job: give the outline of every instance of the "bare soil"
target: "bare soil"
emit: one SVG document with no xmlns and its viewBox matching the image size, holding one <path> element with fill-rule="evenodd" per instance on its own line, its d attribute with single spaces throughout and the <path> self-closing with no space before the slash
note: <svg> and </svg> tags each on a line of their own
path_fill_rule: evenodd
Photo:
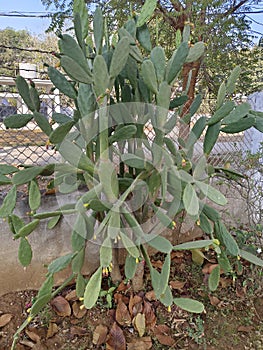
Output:
<svg viewBox="0 0 263 350">
<path fill-rule="evenodd" d="M 59 298 L 47 305 L 20 336 L 16 350 L 51 350 L 59 349 L 68 350 L 111 349 L 120 350 L 169 349 L 244 350 L 248 349 L 255 350 L 263 349 L 263 313 L 262 270 L 243 262 L 243 271 L 241 275 L 234 273 L 230 276 L 221 275 L 220 286 L 216 292 L 209 292 L 207 285 L 207 274 L 202 271 L 202 267 L 193 264 L 190 252 L 175 252 L 172 256 L 172 263 L 170 285 L 175 297 L 190 297 L 204 303 L 205 311 L 201 315 L 189 313 L 174 305 L 170 312 L 160 302 L 156 301 L 150 287 L 149 278 L 149 273 L 146 268 L 144 273 L 145 288 L 137 294 L 133 293 L 129 284 L 121 283 L 112 293 L 110 308 L 104 296 L 100 298 L 96 307 L 90 310 L 84 310 L 80 307 L 82 303 L 75 295 L 75 288 L 74 284 L 66 288 L 60 293 Z M 17 328 L 27 317 L 27 310 L 30 306 L 37 291 L 22 291 L 17 293 L 10 293 L 0 298 L 0 350 L 9 350 L 12 343 L 12 338 Z M 152 261 L 156 268 L 161 267 L 163 263 L 163 256 L 159 253 Z M 107 291 L 112 285 L 110 276 L 103 278 L 103 290 Z M 143 315 L 145 322 L 144 326 L 140 323 L 138 314 Z M 8 322 L 4 325 L 5 318 Z"/>
<path fill-rule="evenodd" d="M 22 129 L 16 130 L 12 129 L 4 130 L 0 128 L 0 147 L 5 147 L 26 146 L 32 145 L 35 146 L 41 146 L 45 145 L 48 139 L 48 137 L 39 129 L 34 130 L 26 129 L 20 130 Z"/>
</svg>

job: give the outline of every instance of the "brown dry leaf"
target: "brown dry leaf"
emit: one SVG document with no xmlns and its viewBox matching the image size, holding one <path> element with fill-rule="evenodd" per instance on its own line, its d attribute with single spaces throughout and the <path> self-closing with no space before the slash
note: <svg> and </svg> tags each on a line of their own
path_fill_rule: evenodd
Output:
<svg viewBox="0 0 263 350">
<path fill-rule="evenodd" d="M 74 301 L 78 300 L 77 293 L 76 295 L 76 290 L 72 290 L 72 291 L 68 293 L 65 297 L 66 300 L 69 301 Z"/>
<path fill-rule="evenodd" d="M 217 297 L 210 295 L 209 296 L 209 297 L 211 305 L 215 306 L 219 305 L 220 301 Z"/>
<path fill-rule="evenodd" d="M 106 345 L 106 349 L 109 350 L 126 350 L 126 340 L 123 333 L 122 329 L 118 326 L 116 322 L 115 322 L 112 327 L 109 334 Z"/>
<path fill-rule="evenodd" d="M 52 195 L 56 193 L 57 192 L 57 188 L 51 188 L 53 189 L 48 189 L 45 193 L 45 195 Z"/>
<path fill-rule="evenodd" d="M 52 300 L 50 304 L 54 309 L 55 311 L 59 316 L 66 317 L 71 315 L 71 308 L 69 303 L 66 299 L 61 296 L 58 296 Z"/>
<path fill-rule="evenodd" d="M 124 281 L 121 281 L 121 282 L 118 287 L 116 291 L 118 292 L 122 292 L 125 291 L 130 288 L 130 284 L 128 283 L 124 283 Z"/>
<path fill-rule="evenodd" d="M 115 303 L 117 304 L 119 300 L 122 300 L 127 306 L 129 303 L 130 298 L 124 295 L 119 293 L 115 293 L 114 296 Z"/>
<path fill-rule="evenodd" d="M 163 265 L 163 262 L 160 260 L 156 260 L 158 261 L 152 261 L 152 266 L 156 268 L 162 269 Z"/>
<path fill-rule="evenodd" d="M 139 313 L 134 317 L 133 322 L 133 323 L 135 327 L 138 332 L 140 337 L 142 337 L 144 335 L 146 327 L 146 323 L 145 316 L 144 314 Z"/>
<path fill-rule="evenodd" d="M 141 338 L 133 338 L 131 343 L 126 344 L 128 345 L 127 349 L 130 350 L 148 350 L 152 348 L 152 342 L 151 337 L 143 337 Z"/>
<path fill-rule="evenodd" d="M 214 264 L 209 263 L 205 264 L 205 265 L 202 270 L 203 274 L 210 274 L 213 270 L 214 268 L 218 266 L 218 264 Z"/>
<path fill-rule="evenodd" d="M 4 314 L 0 316 L 0 328 L 3 327 L 8 324 L 11 320 L 13 316 L 12 314 Z"/>
<path fill-rule="evenodd" d="M 160 344 L 172 347 L 174 345 L 175 341 L 171 336 L 163 334 L 157 334 L 156 337 L 158 340 Z"/>
<path fill-rule="evenodd" d="M 146 298 L 150 301 L 155 301 L 156 300 L 156 296 L 154 290 L 150 290 L 152 291 L 147 292 L 145 295 Z"/>
<path fill-rule="evenodd" d="M 56 323 L 52 322 L 50 322 L 49 325 L 47 332 L 47 336 L 45 337 L 49 338 L 53 337 L 58 331 L 58 327 Z"/>
<path fill-rule="evenodd" d="M 46 336 L 46 327 L 42 326 L 43 327 L 30 325 L 27 328 L 29 331 L 34 333 L 38 335 L 40 339 L 41 338 L 45 338 Z"/>
<path fill-rule="evenodd" d="M 222 278 L 221 276 L 219 283 L 220 283 L 222 288 L 227 288 L 232 285 L 233 280 L 230 278 Z"/>
<path fill-rule="evenodd" d="M 70 326 L 70 334 L 74 336 L 76 335 L 79 336 L 83 336 L 88 334 L 87 331 L 87 329 L 83 327 L 76 326 L 72 326 L 71 328 Z"/>
<path fill-rule="evenodd" d="M 139 295 L 135 295 L 134 297 L 131 295 L 129 303 L 129 310 L 130 314 L 134 317 L 135 316 L 139 313 L 142 313 L 143 309 L 142 303 L 142 299 Z"/>
<path fill-rule="evenodd" d="M 71 317 L 70 322 L 72 325 L 76 325 L 82 322 L 82 320 L 80 319 L 72 318 Z"/>
<path fill-rule="evenodd" d="M 93 344 L 99 346 L 106 342 L 107 332 L 108 334 L 108 328 L 105 326 L 101 324 L 95 328 L 93 335 L 93 341 L 92 339 Z"/>
<path fill-rule="evenodd" d="M 118 302 L 116 310 L 116 320 L 120 325 L 125 326 L 129 326 L 131 323 L 131 316 L 126 305 L 125 304 L 122 300 L 123 299 L 118 299 Z"/>
<path fill-rule="evenodd" d="M 252 326 L 241 326 L 243 325 L 239 326 L 237 330 L 239 331 L 237 332 L 243 332 L 248 333 L 254 330 L 255 328 Z"/>
<path fill-rule="evenodd" d="M 150 302 L 144 301 L 144 304 L 143 313 L 145 316 L 146 323 L 146 327 L 149 329 L 153 328 L 156 324 L 156 316 L 152 308 L 152 306 Z"/>
<path fill-rule="evenodd" d="M 154 329 L 153 331 L 155 335 L 162 334 L 169 335 L 171 334 L 171 330 L 167 325 L 161 324 L 159 325 L 157 325 Z"/>
<path fill-rule="evenodd" d="M 169 283 L 172 289 L 179 290 L 183 288 L 186 282 L 181 282 L 183 281 L 174 280 L 176 281 L 170 281 L 170 283 Z"/>
<path fill-rule="evenodd" d="M 32 349 L 33 348 L 35 347 L 35 343 L 31 342 L 33 341 L 25 340 L 21 340 L 19 343 L 28 347 Z"/>
<path fill-rule="evenodd" d="M 26 330 L 25 332 L 27 335 L 33 342 L 38 343 L 39 343 L 41 338 L 40 337 L 39 335 L 32 331 Z"/>
<path fill-rule="evenodd" d="M 77 318 L 79 319 L 83 318 L 86 314 L 87 313 L 87 309 L 85 308 L 80 308 L 82 304 L 80 302 L 76 301 L 75 301 L 72 306 L 73 315 Z"/>
<path fill-rule="evenodd" d="M 175 258 L 183 258 L 185 253 L 182 251 L 173 251 L 171 254 L 171 259 L 173 260 Z"/>
<path fill-rule="evenodd" d="M 16 350 L 26 350 L 25 346 L 19 343 L 16 345 Z"/>
</svg>

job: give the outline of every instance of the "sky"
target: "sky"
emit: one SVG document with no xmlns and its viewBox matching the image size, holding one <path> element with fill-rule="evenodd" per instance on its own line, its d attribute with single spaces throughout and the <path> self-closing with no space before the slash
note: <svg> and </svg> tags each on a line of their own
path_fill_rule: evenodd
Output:
<svg viewBox="0 0 263 350">
<path fill-rule="evenodd" d="M 51 19 L 45 18 L 28 18 L 8 17 L 4 17 L 0 16 L 0 29 L 4 29 L 7 27 L 11 27 L 17 30 L 25 29 L 29 31 L 34 34 L 44 34 L 45 30 L 47 29 Z M 27 12 L 46 12 L 45 8 L 42 4 L 40 0 L 0 0 L 0 13 L 5 13 L 13 11 L 22 12 L 22 13 Z"/>
<path fill-rule="evenodd" d="M 0 29 L 3 29 L 7 27 L 11 27 L 17 30 L 22 29 L 26 29 L 34 34 L 43 34 L 47 28 L 50 22 L 50 20 L 46 18 L 45 19 L 35 18 L 28 18 L 8 17 L 4 17 L 0 16 Z M 13 11 L 22 12 L 45 12 L 46 10 L 42 4 L 40 0 L 0 0 L 0 14 L 9 12 Z M 263 35 L 263 13 L 258 14 L 253 14 L 249 16 L 257 22 L 260 24 L 253 22 L 252 25 L 253 30 L 257 31 Z M 257 40 L 254 42 L 258 42 L 258 38 Z"/>
</svg>

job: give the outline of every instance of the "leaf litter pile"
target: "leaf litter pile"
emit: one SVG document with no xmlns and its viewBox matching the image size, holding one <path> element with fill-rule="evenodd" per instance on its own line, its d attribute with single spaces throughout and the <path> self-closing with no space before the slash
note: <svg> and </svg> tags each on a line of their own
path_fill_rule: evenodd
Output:
<svg viewBox="0 0 263 350">
<path fill-rule="evenodd" d="M 205 310 L 201 315 L 188 313 L 175 305 L 169 310 L 156 300 L 153 290 L 151 290 L 149 273 L 145 269 L 145 289 L 135 294 L 130 284 L 123 281 L 117 286 L 113 286 L 109 277 L 103 279 L 103 289 L 96 307 L 90 310 L 83 308 L 82 301 L 78 300 L 74 285 L 68 286 L 46 306 L 21 335 L 16 350 L 51 350 L 55 349 L 74 350 L 104 349 L 111 350 L 188 349 L 226 350 L 235 349 L 241 350 L 251 349 L 258 350 L 263 349 L 263 321 L 262 270 L 243 262 L 243 271 L 231 276 L 222 274 L 220 278 L 220 285 L 216 293 L 208 290 L 208 278 L 216 263 L 212 258 L 202 267 L 192 263 L 192 252 L 172 252 L 172 266 L 169 284 L 175 297 L 188 297 L 201 301 L 205 306 Z M 36 291 L 23 291 L 2 296 L 0 300 L 0 350 L 9 350 L 12 343 L 12 335 L 27 316 L 27 311 L 36 295 Z M 152 258 L 155 269 L 161 269 L 163 264 L 163 254 L 158 254 Z"/>
</svg>

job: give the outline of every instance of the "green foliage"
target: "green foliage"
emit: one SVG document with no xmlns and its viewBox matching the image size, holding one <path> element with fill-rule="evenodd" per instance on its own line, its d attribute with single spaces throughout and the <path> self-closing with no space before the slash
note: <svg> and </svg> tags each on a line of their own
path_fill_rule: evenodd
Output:
<svg viewBox="0 0 263 350">
<path fill-rule="evenodd" d="M 209 184 L 209 179 L 214 176 L 214 171 L 208 171 L 206 160 L 218 138 L 223 124 L 225 128 L 233 127 L 232 118 L 236 121 L 235 106 L 227 100 L 227 92 L 231 91 L 235 73 L 219 92 L 218 105 L 210 119 L 201 117 L 190 130 L 188 138 L 181 142 L 181 148 L 176 147 L 169 135 L 176 123 L 186 99 L 185 93 L 172 99 L 172 88 L 185 63 L 203 54 L 203 43 L 198 43 L 190 48 L 186 41 L 181 42 L 167 63 L 163 49 L 159 46 L 151 50 L 150 57 L 143 57 L 139 45 L 135 39 L 137 29 L 133 19 L 118 31 L 119 36 L 112 46 L 104 45 L 107 29 L 100 9 L 96 9 L 93 22 L 94 42 L 89 48 L 88 58 L 82 44 L 90 45 L 91 38 L 84 39 L 85 16 L 82 11 L 79 19 L 74 21 L 77 41 L 67 34 L 60 36 L 61 65 L 73 82 L 69 82 L 52 68 L 48 68 L 55 86 L 63 93 L 74 98 L 75 109 L 72 121 L 62 114 L 54 114 L 53 118 L 60 125 L 54 130 L 44 122 L 30 94 L 30 88 L 23 79 L 18 79 L 17 83 L 24 99 L 33 112 L 33 116 L 63 158 L 61 163 L 18 170 L 2 168 L 2 175 L 12 176 L 12 188 L 5 198 L 0 210 L 0 217 L 8 217 L 15 238 L 20 238 L 22 247 L 19 254 L 21 262 L 25 267 L 30 261 L 32 253 L 26 238 L 42 220 L 50 218 L 49 227 L 54 227 L 63 216 L 75 214 L 75 220 L 71 238 L 72 252 L 56 259 L 48 267 L 48 277 L 70 266 L 77 281 L 77 294 L 84 297 L 84 306 L 89 309 L 95 305 L 100 295 L 102 275 L 106 276 L 111 268 L 114 250 L 118 243 L 127 251 L 125 266 L 126 279 L 133 278 L 138 261 L 143 259 L 148 266 L 156 296 L 164 305 L 169 306 L 173 303 L 191 312 L 203 312 L 203 307 L 200 303 L 183 298 L 175 299 L 168 284 L 172 250 L 208 248 L 238 258 L 243 253 L 232 236 L 223 224 L 219 213 L 206 203 L 207 199 L 219 205 L 226 204 L 226 198 Z M 39 207 L 39 191 L 36 182 L 39 175 L 50 175 L 54 173 L 54 183 L 62 193 L 72 193 L 81 185 L 85 192 L 75 202 L 48 213 L 33 212 L 33 220 L 26 225 L 12 214 L 16 203 L 16 185 L 29 184 L 29 200 L 32 211 L 37 211 Z M 187 243 L 173 247 L 169 240 L 161 235 L 164 230 L 175 227 L 178 215 L 183 211 L 212 237 L 208 240 Z M 91 238 L 100 243 L 100 265 L 87 283 L 81 273 L 86 246 Z M 153 267 L 145 249 L 147 245 L 167 255 L 160 273 Z M 51 299 L 51 293 L 49 289 L 39 295 L 32 311 L 32 317 Z M 192 156 L 194 146 L 204 133 L 204 156 L 197 162 Z M 239 123 L 249 128 L 250 110 L 243 106 Z M 191 118 L 197 112 L 201 102 L 201 95 L 198 95 L 191 106 L 187 118 Z M 140 22 L 143 26 L 150 13 L 149 6 L 154 3 L 146 1 Z M 218 273 L 216 269 L 209 281 L 210 290 L 216 289 L 218 282 Z M 151 141 L 148 132 L 150 123 L 156 136 Z M 19 127 L 21 121 L 12 119 L 11 127 Z M 171 104 L 174 110 L 172 115 L 167 111 Z M 183 39 L 189 34 L 186 28 Z M 132 63 L 133 73 L 128 73 Z M 253 115 L 254 120 L 262 117 Z"/>
</svg>

